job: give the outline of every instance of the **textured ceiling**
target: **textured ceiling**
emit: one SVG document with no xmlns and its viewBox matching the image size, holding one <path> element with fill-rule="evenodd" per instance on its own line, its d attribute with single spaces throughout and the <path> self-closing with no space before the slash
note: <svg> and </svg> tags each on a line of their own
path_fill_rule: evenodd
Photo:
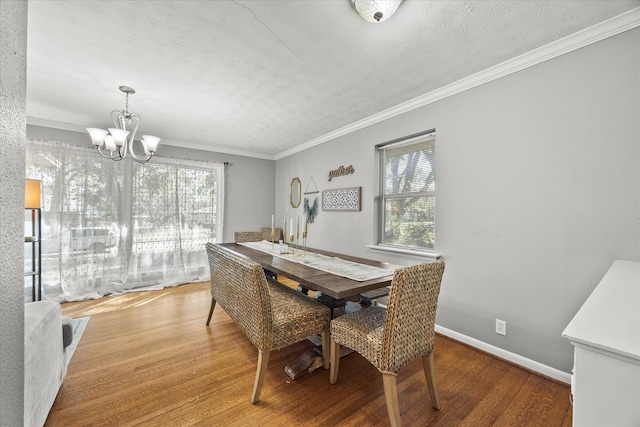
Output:
<svg viewBox="0 0 640 427">
<path fill-rule="evenodd" d="M 28 1 L 27 113 L 29 122 L 67 129 L 110 126 L 110 110 L 123 109 L 125 98 L 117 86 L 128 85 L 137 91 L 130 99 L 130 110 L 143 116 L 138 135 L 151 134 L 162 138 L 158 154 L 166 144 L 270 158 L 326 134 L 640 6 L 640 0 L 600 1 L 461 1 L 405 1 L 394 16 L 382 24 L 369 24 L 358 16 L 348 0 L 128 1 Z"/>
</svg>

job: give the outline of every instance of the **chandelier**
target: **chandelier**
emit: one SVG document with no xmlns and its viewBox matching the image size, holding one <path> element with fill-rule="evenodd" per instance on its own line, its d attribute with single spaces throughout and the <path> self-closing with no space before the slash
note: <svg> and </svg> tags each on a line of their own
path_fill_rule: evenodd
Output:
<svg viewBox="0 0 640 427">
<path fill-rule="evenodd" d="M 353 6 L 362 18 L 371 23 L 377 23 L 385 21 L 393 15 L 398 8 L 402 0 L 351 0 Z"/>
<path fill-rule="evenodd" d="M 96 147 L 100 155 L 115 161 L 119 161 L 125 158 L 129 152 L 134 161 L 140 163 L 145 163 L 149 161 L 156 151 L 160 138 L 149 135 L 143 135 L 140 141 L 144 152 L 144 157 L 139 157 L 134 153 L 133 146 L 135 135 L 140 123 L 140 115 L 128 112 L 129 100 L 129 94 L 134 94 L 135 90 L 127 86 L 119 86 L 119 90 L 126 94 L 126 101 L 125 110 L 121 111 L 117 110 L 112 111 L 110 115 L 116 128 L 108 128 L 108 130 L 96 128 L 86 128 L 92 139 L 92 144 Z M 127 128 L 133 129 L 130 132 Z"/>
</svg>

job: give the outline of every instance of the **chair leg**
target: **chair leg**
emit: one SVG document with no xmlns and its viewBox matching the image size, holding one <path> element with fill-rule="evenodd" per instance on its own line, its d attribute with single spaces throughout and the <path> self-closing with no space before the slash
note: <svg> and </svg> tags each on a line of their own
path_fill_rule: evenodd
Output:
<svg viewBox="0 0 640 427">
<path fill-rule="evenodd" d="M 392 427 L 401 427 L 400 413 L 397 395 L 396 375 L 392 373 L 383 373 L 383 381 L 385 397 L 388 413 L 390 421 Z"/>
<path fill-rule="evenodd" d="M 330 384 L 336 384 L 337 380 L 339 365 L 340 355 L 340 344 L 332 339 L 331 340 L 331 351 L 330 374 Z"/>
<path fill-rule="evenodd" d="M 423 366 L 430 395 L 433 408 L 440 409 L 439 393 L 438 392 L 435 371 L 434 357 L 433 352 L 427 356 L 422 356 Z"/>
<path fill-rule="evenodd" d="M 269 360 L 270 352 L 264 352 L 259 350 L 258 357 L 258 361 L 255 380 L 254 385 L 252 396 L 252 405 L 258 402 L 265 375 Z"/>
<path fill-rule="evenodd" d="M 212 298 L 211 306 L 210 309 L 208 317 L 206 324 L 208 326 L 212 317 L 213 312 L 216 304 L 216 302 L 214 298 Z"/>
<path fill-rule="evenodd" d="M 327 331 L 323 331 L 321 334 L 322 345 L 323 361 L 323 365 L 324 369 L 328 369 L 330 366 L 330 334 L 328 329 Z"/>
</svg>

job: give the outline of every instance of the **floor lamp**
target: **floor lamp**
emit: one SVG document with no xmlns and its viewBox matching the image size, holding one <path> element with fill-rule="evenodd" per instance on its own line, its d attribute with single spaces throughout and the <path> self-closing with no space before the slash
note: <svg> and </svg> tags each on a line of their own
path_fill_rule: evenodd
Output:
<svg viewBox="0 0 640 427">
<path fill-rule="evenodd" d="M 31 244 L 31 255 L 32 263 L 30 271 L 25 272 L 25 276 L 32 276 L 32 301 L 42 300 L 41 265 L 41 181 L 28 179 L 25 182 L 25 209 L 31 211 L 31 219 L 32 223 L 30 236 L 25 236 L 25 243 Z"/>
</svg>

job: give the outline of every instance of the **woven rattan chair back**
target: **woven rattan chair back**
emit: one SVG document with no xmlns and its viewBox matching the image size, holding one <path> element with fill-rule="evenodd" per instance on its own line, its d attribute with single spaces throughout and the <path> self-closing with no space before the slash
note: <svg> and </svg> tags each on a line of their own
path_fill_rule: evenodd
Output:
<svg viewBox="0 0 640 427">
<path fill-rule="evenodd" d="M 273 231 L 273 241 L 272 238 L 272 229 L 267 227 L 268 228 L 262 228 L 261 230 L 262 240 L 278 242 L 282 237 L 282 229 L 280 228 L 274 228 Z"/>
<path fill-rule="evenodd" d="M 217 302 L 244 332 L 249 339 L 258 349 L 258 362 L 251 403 L 258 402 L 271 350 L 278 349 L 318 334 L 322 335 L 324 364 L 326 370 L 329 366 L 329 338 L 330 308 L 266 276 L 260 265 L 236 254 L 220 245 L 206 243 L 206 249 L 210 264 L 212 302 L 207 322 L 209 326 Z"/>
<path fill-rule="evenodd" d="M 377 368 L 382 373 L 388 413 L 392 426 L 400 426 L 400 415 L 397 396 L 396 375 L 400 368 L 416 357 L 421 357 L 433 406 L 439 410 L 440 405 L 435 378 L 433 352 L 435 333 L 435 318 L 439 293 L 445 265 L 441 260 L 431 263 L 425 263 L 397 270 L 392 281 L 386 309 L 378 306 L 367 307 L 355 312 L 333 319 L 331 323 L 331 364 L 330 383 L 335 384 L 337 380 L 339 361 L 340 345 L 344 345 L 358 352 Z"/>
<path fill-rule="evenodd" d="M 392 372 L 397 373 L 400 368 L 416 357 L 429 355 L 433 350 L 435 334 L 435 319 L 438 300 L 444 268 L 444 262 L 439 261 L 431 263 L 426 263 L 398 270 L 394 276 L 389 294 L 384 326 L 384 332 L 382 344 L 382 353 L 378 368 L 382 372 Z"/>
<path fill-rule="evenodd" d="M 270 295 L 263 269 L 258 264 L 240 257 L 220 246 L 208 243 L 206 247 L 209 260 L 211 279 L 211 298 L 222 307 L 244 332 L 251 342 L 261 351 L 270 351 L 273 340 L 273 328 Z"/>
<path fill-rule="evenodd" d="M 234 243 L 252 242 L 259 241 L 263 240 L 262 232 L 256 231 L 235 231 L 234 234 Z"/>
</svg>

